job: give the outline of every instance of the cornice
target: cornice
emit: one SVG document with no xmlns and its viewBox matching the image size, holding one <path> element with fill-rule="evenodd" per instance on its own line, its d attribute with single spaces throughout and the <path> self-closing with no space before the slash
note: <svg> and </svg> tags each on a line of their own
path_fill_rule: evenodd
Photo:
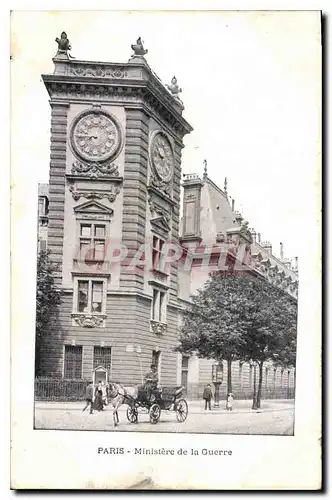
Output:
<svg viewBox="0 0 332 500">
<path fill-rule="evenodd" d="M 113 64 L 97 62 L 71 61 L 62 61 L 56 64 L 56 72 L 52 74 L 43 74 L 42 78 L 52 100 L 61 98 L 61 96 L 72 99 L 81 98 L 84 93 L 84 99 L 100 100 L 101 97 L 107 97 L 124 104 L 139 100 L 148 103 L 153 109 L 167 115 L 167 121 L 182 135 L 189 133 L 194 129 L 182 116 L 182 106 L 169 92 L 148 66 L 135 64 Z"/>
</svg>

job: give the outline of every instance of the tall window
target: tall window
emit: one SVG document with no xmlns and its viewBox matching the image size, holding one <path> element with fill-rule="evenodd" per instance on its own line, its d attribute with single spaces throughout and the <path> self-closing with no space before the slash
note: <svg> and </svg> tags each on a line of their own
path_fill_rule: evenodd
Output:
<svg viewBox="0 0 332 500">
<path fill-rule="evenodd" d="M 277 368 L 274 368 L 273 373 L 273 388 L 275 391 L 276 385 L 276 376 Z"/>
<path fill-rule="evenodd" d="M 188 382 L 188 376 L 189 360 L 189 356 L 182 356 L 181 376 L 181 386 L 185 388 L 185 390 L 187 390 Z"/>
<path fill-rule="evenodd" d="M 65 345 L 64 366 L 64 378 L 73 379 L 82 379 L 82 346 L 77 346 Z"/>
<path fill-rule="evenodd" d="M 283 387 L 284 377 L 284 369 L 281 369 L 280 385 L 281 389 Z"/>
<path fill-rule="evenodd" d="M 267 391 L 268 387 L 268 380 L 269 368 L 265 368 L 265 388 Z"/>
<path fill-rule="evenodd" d="M 109 347 L 103 347 L 95 346 L 94 349 L 93 363 L 93 367 L 96 368 L 99 366 L 104 366 L 102 367 L 106 368 L 109 372 L 111 368 L 111 348 Z"/>
<path fill-rule="evenodd" d="M 249 365 L 249 387 L 251 388 L 253 384 L 253 376 L 252 378 L 253 372 L 253 366 L 251 365 Z"/>
<path fill-rule="evenodd" d="M 154 271 L 155 270 L 163 271 L 164 273 L 164 265 L 163 267 L 164 260 L 163 249 L 165 241 L 155 236 L 153 236 L 152 260 L 152 261 Z"/>
<path fill-rule="evenodd" d="M 154 288 L 153 291 L 153 298 L 151 308 L 151 319 L 155 321 L 162 322 L 166 323 L 167 296 L 167 292 Z"/>
<path fill-rule="evenodd" d="M 39 197 L 38 202 L 38 212 L 39 216 L 44 216 L 45 214 L 45 198 L 43 197 Z"/>
<path fill-rule="evenodd" d="M 244 389 L 243 388 L 243 362 L 240 361 L 239 364 L 239 380 L 240 390 Z"/>
<path fill-rule="evenodd" d="M 103 302 L 103 298 L 104 294 L 103 292 L 104 282 L 95 280 L 78 280 L 77 307 L 77 312 L 94 313 L 102 313 L 105 308 Z"/>
<path fill-rule="evenodd" d="M 87 224 L 83 222 L 80 226 L 80 252 L 81 260 L 88 261 L 104 261 L 105 257 L 105 248 L 106 228 L 105 224 L 101 224 L 91 223 Z"/>
</svg>

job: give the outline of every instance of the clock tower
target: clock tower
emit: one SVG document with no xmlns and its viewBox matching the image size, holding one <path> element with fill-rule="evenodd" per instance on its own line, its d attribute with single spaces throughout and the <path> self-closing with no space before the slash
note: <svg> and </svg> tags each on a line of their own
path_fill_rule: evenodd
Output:
<svg viewBox="0 0 332 500">
<path fill-rule="evenodd" d="M 48 246 L 52 261 L 57 265 L 56 284 L 63 294 L 58 321 L 45 340 L 41 356 L 43 374 L 73 379 L 89 379 L 97 366 L 106 368 L 107 378 L 126 384 L 140 383 L 152 363 L 157 365 L 160 384 L 175 385 L 177 381 L 177 358 L 174 348 L 177 342 L 179 317 L 177 262 L 164 266 L 167 242 L 178 243 L 181 169 L 181 154 L 184 136 L 193 129 L 183 117 L 183 105 L 179 97 L 179 88 L 175 76 L 166 88 L 149 66 L 145 56 L 147 52 L 140 39 L 132 46 L 133 54 L 127 63 L 90 62 L 71 58 L 69 54 L 70 46 L 67 36 L 64 32 L 58 40 L 58 51 L 54 59 L 54 74 L 43 75 L 43 80 L 50 97 L 51 115 L 51 153 L 50 157 Z"/>
</svg>

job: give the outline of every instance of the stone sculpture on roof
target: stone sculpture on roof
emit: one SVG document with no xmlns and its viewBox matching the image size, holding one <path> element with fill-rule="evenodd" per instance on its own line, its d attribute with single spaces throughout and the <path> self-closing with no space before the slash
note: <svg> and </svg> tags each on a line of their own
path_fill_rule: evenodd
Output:
<svg viewBox="0 0 332 500">
<path fill-rule="evenodd" d="M 170 85 L 165 85 L 175 98 L 179 99 L 179 95 L 178 94 L 183 91 L 182 90 L 179 86 L 177 82 L 177 79 L 174 75 L 172 79 Z"/>
<path fill-rule="evenodd" d="M 132 44 L 131 47 L 134 52 L 133 57 L 137 57 L 136 56 L 140 57 L 144 57 L 148 52 L 148 50 L 146 49 L 144 49 L 143 43 L 141 39 L 141 37 L 139 37 L 136 42 L 136 44 Z"/>
<path fill-rule="evenodd" d="M 57 42 L 58 46 L 57 56 L 58 55 L 62 54 L 64 55 L 68 55 L 68 51 L 72 50 L 71 49 L 71 46 L 68 38 L 66 32 L 63 31 L 60 38 L 57 37 L 55 40 Z"/>
</svg>

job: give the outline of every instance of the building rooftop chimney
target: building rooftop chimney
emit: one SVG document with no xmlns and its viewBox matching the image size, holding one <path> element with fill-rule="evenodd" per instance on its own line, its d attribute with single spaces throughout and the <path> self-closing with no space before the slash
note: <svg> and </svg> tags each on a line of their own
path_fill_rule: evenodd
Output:
<svg viewBox="0 0 332 500">
<path fill-rule="evenodd" d="M 284 243 L 280 242 L 280 259 L 283 259 L 284 257 L 283 248 L 283 244 Z"/>
</svg>

